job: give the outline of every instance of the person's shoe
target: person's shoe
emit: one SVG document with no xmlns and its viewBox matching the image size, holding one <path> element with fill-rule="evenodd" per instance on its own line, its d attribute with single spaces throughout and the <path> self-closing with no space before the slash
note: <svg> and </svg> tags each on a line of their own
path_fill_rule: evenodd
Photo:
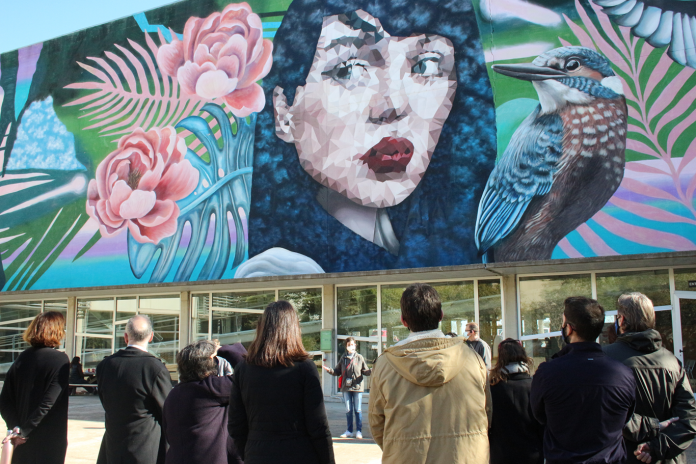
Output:
<svg viewBox="0 0 696 464">
<path fill-rule="evenodd" d="M 347 431 L 340 435 L 340 438 L 351 438 L 353 437 L 353 433 L 349 431 Z"/>
<path fill-rule="evenodd" d="M 361 432 L 359 431 L 357 431 L 355 435 L 355 438 L 358 439 L 362 439 L 363 437 Z"/>
</svg>

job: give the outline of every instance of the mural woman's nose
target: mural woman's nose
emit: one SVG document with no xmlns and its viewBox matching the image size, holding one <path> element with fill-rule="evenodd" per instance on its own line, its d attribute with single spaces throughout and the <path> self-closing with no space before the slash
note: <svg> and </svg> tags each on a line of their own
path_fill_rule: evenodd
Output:
<svg viewBox="0 0 696 464">
<path fill-rule="evenodd" d="M 408 99 L 404 87 L 403 82 L 397 73 L 390 73 L 388 69 L 381 77 L 379 81 L 379 87 L 370 102 L 370 122 L 380 124 L 388 124 L 406 117 L 406 108 L 408 105 Z"/>
</svg>

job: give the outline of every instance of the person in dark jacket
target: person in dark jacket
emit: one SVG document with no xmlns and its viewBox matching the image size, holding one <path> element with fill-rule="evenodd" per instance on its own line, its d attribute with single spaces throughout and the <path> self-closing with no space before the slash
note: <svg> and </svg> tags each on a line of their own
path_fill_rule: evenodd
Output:
<svg viewBox="0 0 696 464">
<path fill-rule="evenodd" d="M 606 355 L 630 367 L 635 377 L 637 386 L 636 401 L 636 411 L 624 430 L 624 435 L 628 448 L 628 463 L 647 462 L 658 462 L 662 464 L 685 464 L 687 460 L 684 451 L 688 448 L 696 434 L 696 404 L 689 381 L 682 366 L 674 355 L 663 347 L 660 334 L 655 328 L 655 313 L 651 299 L 640 293 L 629 293 L 618 298 L 618 308 L 615 327 L 618 337 L 615 343 L 604 348 Z"/>
<path fill-rule="evenodd" d="M 492 359 L 490 346 L 479 337 L 479 328 L 478 323 L 472 322 L 467 324 L 466 329 L 466 335 L 467 337 L 466 344 L 478 354 L 483 359 L 487 369 L 491 370 L 491 363 Z"/>
<path fill-rule="evenodd" d="M 169 446 L 166 456 L 165 464 L 243 464 L 231 439 L 226 430 L 228 419 L 228 408 L 232 384 L 232 376 L 218 376 L 218 366 L 215 361 L 216 344 L 207 340 L 200 340 L 185 347 L 176 355 L 180 382 L 170 393 L 164 403 L 163 418 L 163 430 Z"/>
<path fill-rule="evenodd" d="M 72 359 L 70 366 L 70 371 L 69 384 L 84 384 L 88 382 L 85 379 L 83 368 L 80 357 L 76 356 Z M 70 387 L 70 397 L 76 394 L 77 387 Z M 93 393 L 95 389 L 92 387 L 82 387 L 89 393 Z"/>
<path fill-rule="evenodd" d="M 235 367 L 230 403 L 228 430 L 246 464 L 335 464 L 331 435 L 323 399 L 323 394 L 317 368 L 303 347 L 299 322 L 295 309 L 289 302 L 281 300 L 268 305 L 258 323 L 254 340 L 250 345 L 246 359 Z"/>
<path fill-rule="evenodd" d="M 530 403 L 530 395 L 532 380 L 528 370 L 533 366 L 533 360 L 527 356 L 525 349 L 518 340 L 508 338 L 498 345 L 498 360 L 496 366 L 490 371 L 491 393 L 493 409 L 492 424 L 489 430 L 490 456 L 490 464 L 543 464 L 543 427 L 533 416 Z"/>
<path fill-rule="evenodd" d="M 247 353 L 247 351 L 243 345 L 240 342 L 229 345 L 222 345 L 218 350 L 217 355 L 218 357 L 226 359 L 230 364 L 233 369 L 243 360 Z"/>
<path fill-rule="evenodd" d="M 602 330 L 604 322 L 604 309 L 595 300 L 582 297 L 570 297 L 565 300 L 561 334 L 567 344 L 556 358 L 541 364 L 536 371 L 532 381 L 531 400 L 533 414 L 538 421 L 545 425 L 544 440 L 544 454 L 547 464 L 597 463 L 612 464 L 624 463 L 626 459 L 626 449 L 622 434 L 623 427 L 631 417 L 634 409 L 636 384 L 631 369 L 605 355 L 596 341 Z"/>
<path fill-rule="evenodd" d="M 161 430 L 163 404 L 172 387 L 170 374 L 162 362 L 147 351 L 148 344 L 152 341 L 154 334 L 149 317 L 142 315 L 138 315 L 128 320 L 124 337 L 127 347 L 101 361 L 97 367 L 98 393 L 105 411 L 105 432 L 96 464 L 161 464 L 165 463 L 166 443 Z"/>
<path fill-rule="evenodd" d="M 353 337 L 349 337 L 344 340 L 346 351 L 340 358 L 334 369 L 322 365 L 323 369 L 332 375 L 341 377 L 341 382 L 340 389 L 346 409 L 347 421 L 347 429 L 345 433 L 341 435 L 341 438 L 348 438 L 353 437 L 353 416 L 355 416 L 356 426 L 355 438 L 362 439 L 362 396 L 364 391 L 363 376 L 367 376 L 371 375 L 371 370 L 367 365 L 362 355 L 356 352 L 356 342 Z"/>
<path fill-rule="evenodd" d="M 66 354 L 55 349 L 65 337 L 65 318 L 60 312 L 45 312 L 33 319 L 22 338 L 32 346 L 22 352 L 7 373 L 0 397 L 0 413 L 5 421 L 8 430 L 13 430 L 12 441 L 15 447 L 12 464 L 64 464 L 67 447 L 68 411 L 69 359 Z"/>
</svg>

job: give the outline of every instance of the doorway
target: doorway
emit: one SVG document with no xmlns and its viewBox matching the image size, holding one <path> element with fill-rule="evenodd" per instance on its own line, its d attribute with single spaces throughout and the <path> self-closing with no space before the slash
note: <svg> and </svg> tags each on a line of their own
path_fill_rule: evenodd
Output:
<svg viewBox="0 0 696 464">
<path fill-rule="evenodd" d="M 693 380 L 693 373 L 696 362 L 696 292 L 682 291 L 676 291 L 674 300 L 675 304 L 675 310 L 673 314 L 674 338 L 674 353 L 681 361 L 690 380 Z"/>
</svg>

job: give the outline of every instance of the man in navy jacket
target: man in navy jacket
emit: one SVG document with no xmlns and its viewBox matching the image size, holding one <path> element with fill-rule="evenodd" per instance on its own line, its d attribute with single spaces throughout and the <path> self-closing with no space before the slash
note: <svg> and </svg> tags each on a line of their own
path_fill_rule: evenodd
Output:
<svg viewBox="0 0 696 464">
<path fill-rule="evenodd" d="M 541 364 L 534 375 L 531 392 L 533 414 L 539 422 L 546 425 L 544 437 L 544 454 L 547 464 L 605 464 L 624 463 L 627 455 L 621 431 L 633 413 L 635 402 L 635 379 L 630 369 L 605 355 L 596 340 L 604 326 L 604 311 L 597 301 L 583 297 L 566 298 L 561 333 L 567 345 L 551 361 Z"/>
</svg>

